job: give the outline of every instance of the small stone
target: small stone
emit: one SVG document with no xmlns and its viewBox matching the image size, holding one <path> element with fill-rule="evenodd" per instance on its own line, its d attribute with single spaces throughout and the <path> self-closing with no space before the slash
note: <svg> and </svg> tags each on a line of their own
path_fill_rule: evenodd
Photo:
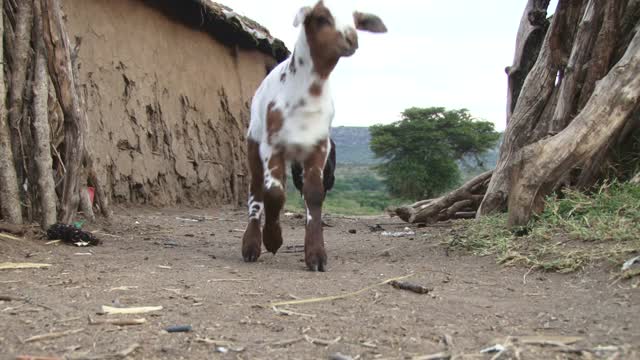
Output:
<svg viewBox="0 0 640 360">
<path fill-rule="evenodd" d="M 347 231 L 351 234 L 356 234 L 357 232 L 357 230 L 355 229 L 351 229 Z"/>
<path fill-rule="evenodd" d="M 346 355 L 342 354 L 338 352 L 338 353 L 331 354 L 329 357 L 329 360 L 353 360 L 353 357 Z"/>
</svg>

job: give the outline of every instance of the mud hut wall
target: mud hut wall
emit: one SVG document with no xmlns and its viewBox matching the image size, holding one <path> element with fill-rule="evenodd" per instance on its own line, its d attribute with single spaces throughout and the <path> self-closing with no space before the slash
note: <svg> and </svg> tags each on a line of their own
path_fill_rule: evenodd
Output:
<svg viewBox="0 0 640 360">
<path fill-rule="evenodd" d="M 209 34 L 192 29 L 176 22 L 139 1 L 125 0 L 64 0 L 63 5 L 71 40 L 80 41 L 78 57 L 80 77 L 87 105 L 89 122 L 88 147 L 94 152 L 100 175 L 115 202 L 145 203 L 159 206 L 176 204 L 205 205 L 243 202 L 246 198 L 247 175 L 245 141 L 245 130 L 248 124 L 250 98 L 266 73 L 265 69 L 273 65 L 274 59 L 258 51 L 235 49 L 222 45 Z"/>
</svg>

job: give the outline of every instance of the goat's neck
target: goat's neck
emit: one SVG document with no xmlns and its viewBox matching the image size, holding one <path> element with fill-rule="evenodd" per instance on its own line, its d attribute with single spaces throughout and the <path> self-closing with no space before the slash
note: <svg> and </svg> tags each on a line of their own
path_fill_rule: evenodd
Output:
<svg viewBox="0 0 640 360">
<path fill-rule="evenodd" d="M 322 75 L 317 73 L 310 50 L 304 30 L 303 29 L 297 41 L 292 55 L 290 59 L 289 68 L 289 72 L 293 79 L 292 84 L 296 87 L 304 87 L 308 88 L 313 84 L 321 86 L 324 93 L 329 88 L 329 74 Z"/>
</svg>

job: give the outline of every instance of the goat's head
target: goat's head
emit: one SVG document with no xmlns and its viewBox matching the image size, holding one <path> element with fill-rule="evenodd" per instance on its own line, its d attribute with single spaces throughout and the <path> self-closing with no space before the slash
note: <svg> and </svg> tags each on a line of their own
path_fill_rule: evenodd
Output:
<svg viewBox="0 0 640 360">
<path fill-rule="evenodd" d="M 323 0 L 319 0 L 314 7 L 306 6 L 300 9 L 294 21 L 294 26 L 304 25 L 304 31 L 314 64 L 317 70 L 322 74 L 323 68 L 333 68 L 340 57 L 347 57 L 353 55 L 358 47 L 358 36 L 356 30 L 361 30 L 376 33 L 383 33 L 388 30 L 381 19 L 376 15 L 354 11 L 349 17 L 344 19 L 336 16 Z"/>
</svg>

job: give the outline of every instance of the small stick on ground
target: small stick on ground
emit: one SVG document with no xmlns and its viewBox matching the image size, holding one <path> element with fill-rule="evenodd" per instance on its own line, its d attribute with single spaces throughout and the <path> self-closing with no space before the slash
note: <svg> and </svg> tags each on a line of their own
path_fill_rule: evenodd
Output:
<svg viewBox="0 0 640 360">
<path fill-rule="evenodd" d="M 27 263 L 0 263 L 0 270 L 13 269 L 31 269 L 38 268 L 36 269 L 50 267 L 53 265 L 49 264 Z"/>
<path fill-rule="evenodd" d="M 537 266 L 538 265 L 533 265 L 523 276 L 523 285 L 526 285 L 526 278 Z"/>
<path fill-rule="evenodd" d="M 510 337 L 510 340 L 514 340 L 521 344 L 536 345 L 566 346 L 572 345 L 584 339 L 582 337 L 570 336 L 555 336 L 533 335 L 531 336 L 518 336 Z"/>
<path fill-rule="evenodd" d="M 63 337 L 65 336 L 79 333 L 85 330 L 84 328 L 79 328 L 81 329 L 77 329 L 60 332 L 55 332 L 44 334 L 36 335 L 28 338 L 22 341 L 23 343 L 27 343 L 45 340 L 48 340 Z"/>
<path fill-rule="evenodd" d="M 411 291 L 420 294 L 427 294 L 433 290 L 432 288 L 428 288 L 423 286 L 407 282 L 397 281 L 392 281 L 388 283 L 394 287 L 394 288 L 399 289 Z"/>
<path fill-rule="evenodd" d="M 208 283 L 213 282 L 243 282 L 256 281 L 253 279 L 240 279 L 228 278 L 225 278 L 221 279 L 213 279 L 207 280 Z"/>
<path fill-rule="evenodd" d="M 233 343 L 229 341 L 223 340 L 218 340 L 214 339 L 204 338 L 197 337 L 195 341 L 197 342 L 204 343 L 209 345 L 222 346 L 229 347 L 233 346 Z"/>
<path fill-rule="evenodd" d="M 71 357 L 71 359 L 76 360 L 91 360 L 114 359 L 124 359 L 128 357 L 142 346 L 136 342 L 128 347 L 114 354 L 103 354 L 101 355 L 89 356 Z"/>
<path fill-rule="evenodd" d="M 325 340 L 311 337 L 307 335 L 304 335 L 304 339 L 308 342 L 312 344 L 316 344 L 326 346 L 337 344 L 342 338 L 341 336 L 338 337 L 332 340 Z"/>
<path fill-rule="evenodd" d="M 289 245 L 279 252 L 286 253 L 300 253 L 304 252 L 304 245 Z"/>
<path fill-rule="evenodd" d="M 273 309 L 276 313 L 284 315 L 294 315 L 304 317 L 317 317 L 315 316 L 317 315 L 313 314 L 300 313 L 289 310 L 284 309 L 280 309 L 274 306 Z"/>
<path fill-rule="evenodd" d="M 300 338 L 289 339 L 278 341 L 270 344 L 267 346 L 274 347 L 282 347 L 294 344 L 295 343 L 305 340 L 305 338 L 303 337 L 298 337 Z"/>
<path fill-rule="evenodd" d="M 146 323 L 146 318 L 132 319 L 99 319 L 95 320 L 88 316 L 88 321 L 89 325 L 98 325 L 107 324 L 119 326 L 124 326 L 141 325 Z"/>
<path fill-rule="evenodd" d="M 119 308 L 108 306 L 102 305 L 102 312 L 110 315 L 115 314 L 138 314 L 152 312 L 161 310 L 164 308 L 161 306 L 151 306 L 141 307 L 123 308 Z"/>
<path fill-rule="evenodd" d="M 370 341 L 366 341 L 364 342 L 359 343 L 359 345 L 364 347 L 374 349 L 378 346 Z"/>
<path fill-rule="evenodd" d="M 139 288 L 137 287 L 139 286 L 121 286 L 117 287 L 114 287 L 108 290 L 108 292 L 119 291 L 126 291 Z"/>
<path fill-rule="evenodd" d="M 412 360 L 447 360 L 451 359 L 451 355 L 449 353 L 445 352 L 441 352 L 435 354 L 418 356 L 412 357 Z"/>
<path fill-rule="evenodd" d="M 0 233 L 0 238 L 3 238 L 16 241 L 20 241 L 24 240 L 22 238 L 14 237 L 14 236 L 2 233 Z"/>
<path fill-rule="evenodd" d="M 273 302 L 267 305 L 273 307 L 288 305 L 297 305 L 313 303 L 330 301 L 352 297 L 358 295 L 374 288 L 380 286 L 387 284 L 391 282 L 401 280 L 414 275 L 410 274 L 404 276 L 388 279 L 376 284 L 368 286 L 359 290 L 352 292 L 344 294 L 324 297 L 287 301 L 277 302 Z"/>
<path fill-rule="evenodd" d="M 125 349 L 117 353 L 116 356 L 119 358 L 125 358 L 132 354 L 134 352 L 142 346 L 136 342 Z"/>
</svg>

